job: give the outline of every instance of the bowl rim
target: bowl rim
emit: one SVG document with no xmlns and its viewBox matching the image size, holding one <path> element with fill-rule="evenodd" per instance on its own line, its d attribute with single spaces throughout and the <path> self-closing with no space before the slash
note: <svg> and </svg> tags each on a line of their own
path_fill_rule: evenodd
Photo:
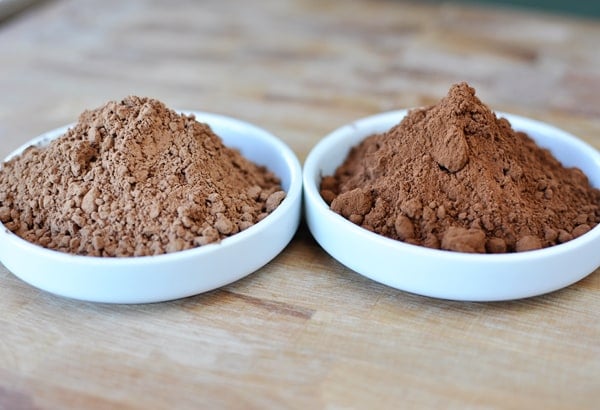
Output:
<svg viewBox="0 0 600 410">
<path fill-rule="evenodd" d="M 424 246 L 411 244 L 372 232 L 355 224 L 331 210 L 319 193 L 318 184 L 323 175 L 320 164 L 323 155 L 328 152 L 342 141 L 349 138 L 358 141 L 353 143 L 351 147 L 375 132 L 364 132 L 365 128 L 376 126 L 382 127 L 384 132 L 402 120 L 411 109 L 401 109 L 370 115 L 341 126 L 323 137 L 310 151 L 304 163 L 303 172 L 303 183 L 305 202 L 333 223 L 342 225 L 352 233 L 386 248 L 391 248 L 404 253 L 408 252 L 416 256 L 425 257 L 434 257 L 443 262 L 463 262 L 467 259 L 474 262 L 499 263 L 510 263 L 543 259 L 548 256 L 567 253 L 591 242 L 600 241 L 600 223 L 586 233 L 567 242 L 540 249 L 529 251 L 494 254 L 486 254 L 470 253 L 428 248 Z M 522 128 L 528 126 L 533 126 L 552 134 L 552 139 L 557 138 L 563 140 L 583 151 L 594 161 L 600 173 L 600 154 L 594 147 L 573 135 L 561 129 L 549 124 L 522 116 L 495 110 L 496 117 L 507 119 L 515 130 L 528 132 Z M 347 151 L 342 160 L 347 156 Z"/>
<path fill-rule="evenodd" d="M 4 224 L 0 222 L 0 240 L 5 240 L 13 246 L 41 255 L 58 263 L 88 263 L 108 268 L 113 267 L 133 267 L 140 268 L 157 264 L 204 257 L 228 247 L 251 239 L 254 234 L 267 228 L 271 222 L 288 213 L 292 212 L 296 202 L 301 200 L 302 192 L 302 172 L 300 163 L 297 157 L 288 145 L 267 130 L 245 121 L 225 115 L 208 112 L 192 110 L 174 110 L 178 113 L 195 116 L 197 121 L 210 124 L 211 121 L 219 121 L 233 129 L 240 130 L 250 130 L 253 137 L 257 138 L 274 147 L 281 156 L 290 175 L 289 187 L 285 190 L 286 196 L 276 209 L 259 222 L 240 232 L 216 242 L 180 251 L 155 255 L 116 257 L 91 256 L 74 254 L 50 249 L 26 240 L 20 237 L 8 229 Z M 6 161 L 18 155 L 31 146 L 45 146 L 51 141 L 61 137 L 64 133 L 77 123 L 70 123 L 45 132 L 19 146 L 0 161 L 0 169 Z M 276 175 L 280 180 L 282 176 Z"/>
</svg>

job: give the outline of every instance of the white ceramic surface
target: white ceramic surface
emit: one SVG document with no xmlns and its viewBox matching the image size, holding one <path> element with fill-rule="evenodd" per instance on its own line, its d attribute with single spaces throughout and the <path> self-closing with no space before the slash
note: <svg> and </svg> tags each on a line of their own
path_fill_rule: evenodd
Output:
<svg viewBox="0 0 600 410">
<path fill-rule="evenodd" d="M 215 114 L 186 111 L 195 114 L 198 121 L 208 123 L 216 134 L 220 136 L 226 145 L 240 150 L 243 155 L 258 164 L 266 166 L 280 178 L 287 195 L 277 209 L 259 223 L 216 244 L 212 244 L 193 249 L 164 255 L 126 258 L 104 258 L 72 255 L 46 249 L 23 240 L 10 232 L 0 224 L 0 261 L 14 274 L 26 282 L 41 289 L 66 297 L 96 302 L 119 303 L 144 303 L 165 301 L 194 295 L 226 285 L 246 276 L 262 267 L 282 251 L 292 238 L 298 227 L 301 212 L 302 178 L 300 163 L 290 148 L 267 131 L 242 121 Z M 6 159 L 14 156 L 30 145 L 42 145 L 64 133 L 68 126 L 44 134 L 19 148 Z"/>
<path fill-rule="evenodd" d="M 320 141 L 311 151 L 305 161 L 303 175 L 306 219 L 309 229 L 320 245 L 333 257 L 349 268 L 376 281 L 398 289 L 426 296 L 463 301 L 491 301 L 517 299 L 547 293 L 567 286 L 583 278 L 600 266 L 600 225 L 580 237 L 566 243 L 535 251 L 506 254 L 470 254 L 430 249 L 393 240 L 363 229 L 330 210 L 320 195 L 318 188 L 322 176 L 331 175 L 346 157 L 350 148 L 369 135 L 386 131 L 405 117 L 406 111 L 402 110 L 368 117 L 337 129 Z M 547 148 L 566 166 L 577 166 L 588 176 L 593 186 L 600 187 L 600 154 L 592 147 L 573 136 L 550 125 L 514 115 L 497 113 L 510 121 L 514 129 L 525 131 L 541 146 Z"/>
</svg>

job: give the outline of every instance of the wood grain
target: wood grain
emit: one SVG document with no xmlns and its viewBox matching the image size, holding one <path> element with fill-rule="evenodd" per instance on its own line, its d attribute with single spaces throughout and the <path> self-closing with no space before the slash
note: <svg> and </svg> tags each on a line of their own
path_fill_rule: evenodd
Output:
<svg viewBox="0 0 600 410">
<path fill-rule="evenodd" d="M 379 285 L 343 267 L 319 248 L 303 224 L 291 243 L 276 259 L 248 278 L 209 293 L 167 303 L 131 306 L 94 304 L 59 298 L 28 286 L 0 267 L 0 409 L 117 408 L 496 408 L 593 409 L 600 399 L 600 271 L 572 286 L 542 297 L 502 303 L 462 303 L 421 297 Z M 465 79 L 477 88 L 479 96 L 495 109 L 528 116 L 557 125 L 600 148 L 600 22 L 512 11 L 445 4 L 425 5 L 395 1 L 202 1 L 89 1 L 59 0 L 46 3 L 0 25 L 0 158 L 41 132 L 75 121 L 80 111 L 129 94 L 152 96 L 172 107 L 216 112 L 235 116 L 269 129 L 292 147 L 302 161 L 320 138 L 341 124 L 381 111 L 423 105 L 440 99 L 452 83 Z"/>
</svg>

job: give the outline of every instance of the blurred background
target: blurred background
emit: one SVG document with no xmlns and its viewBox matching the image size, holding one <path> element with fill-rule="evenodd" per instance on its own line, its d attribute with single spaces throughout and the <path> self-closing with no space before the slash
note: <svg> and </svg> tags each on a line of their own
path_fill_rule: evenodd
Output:
<svg viewBox="0 0 600 410">
<path fill-rule="evenodd" d="M 0 79 L 0 141 L 12 141 L 0 146 L 0 158 L 17 145 L 44 131 L 76 120 L 80 112 L 132 93 L 160 99 L 171 107 L 215 112 L 236 116 L 268 128 L 290 144 L 301 159 L 322 135 L 348 121 L 382 111 L 424 105 L 440 100 L 453 82 L 467 81 L 477 89 L 480 97 L 493 108 L 547 120 L 576 134 L 598 132 L 600 73 L 598 2 L 570 1 L 444 1 L 408 2 L 393 0 L 320 1 L 316 0 L 205 1 L 100 0 L 0 0 L 6 18 L 0 24 L 0 52 L 2 75 Z"/>
<path fill-rule="evenodd" d="M 454 0 L 454 2 L 458 2 L 476 4 L 489 4 L 495 6 L 503 6 L 519 8 L 525 10 L 560 13 L 591 18 L 596 18 L 600 17 L 600 3 L 593 1 L 584 1 L 580 0 L 576 1 L 546 0 Z M 34 4 L 49 0 L 0 0 L 0 19 L 6 18 Z M 440 0 L 428 0 L 429 3 L 449 3 L 448 1 Z"/>
</svg>

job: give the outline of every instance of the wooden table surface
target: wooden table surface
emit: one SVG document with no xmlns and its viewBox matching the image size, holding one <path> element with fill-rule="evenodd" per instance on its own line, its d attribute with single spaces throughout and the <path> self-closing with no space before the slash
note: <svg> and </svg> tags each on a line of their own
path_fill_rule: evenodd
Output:
<svg viewBox="0 0 600 410">
<path fill-rule="evenodd" d="M 106 305 L 67 300 L 30 287 L 0 266 L 0 409 L 229 408 L 478 408 L 571 409 L 598 408 L 600 396 L 600 270 L 568 288 L 544 296 L 502 303 L 464 303 L 421 297 L 375 283 L 338 264 L 319 247 L 303 224 L 292 242 L 276 259 L 249 277 L 218 290 L 182 300 L 150 305 Z M 493 108 L 551 122 L 600 148 L 600 22 L 509 10 L 451 5 L 422 5 L 391 1 L 176 1 L 59 0 L 47 2 L 0 24 L 0 157 L 42 132 L 76 120 L 80 111 L 132 94 L 156 97 L 171 107 L 217 112 L 247 120 L 272 131 L 292 147 L 302 162 L 321 136 L 351 120 L 387 110 L 423 105 L 439 100 L 452 83 L 465 80 L 477 88 L 479 96 Z"/>
</svg>

